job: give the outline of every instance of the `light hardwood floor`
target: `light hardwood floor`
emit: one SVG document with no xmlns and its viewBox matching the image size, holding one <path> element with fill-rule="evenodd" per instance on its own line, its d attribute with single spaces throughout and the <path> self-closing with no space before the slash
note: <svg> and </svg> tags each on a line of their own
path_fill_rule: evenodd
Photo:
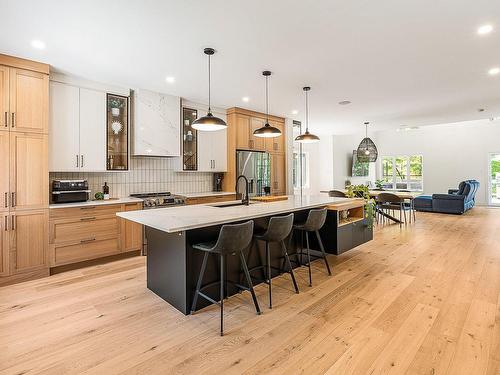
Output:
<svg viewBox="0 0 500 375">
<path fill-rule="evenodd" d="M 314 287 L 308 288 L 306 269 L 298 271 L 301 294 L 294 294 L 287 274 L 275 281 L 274 310 L 266 309 L 266 289 L 261 285 L 257 289 L 264 315 L 255 316 L 249 292 L 229 298 L 226 304 L 226 336 L 218 336 L 218 308 L 210 307 L 192 316 L 184 316 L 146 289 L 144 258 L 137 257 L 105 265 L 92 267 L 0 289 L 0 373 L 11 374 L 113 374 L 230 373 L 235 374 L 294 373 L 315 374 L 500 374 L 500 209 L 475 208 L 463 216 L 419 213 L 416 223 L 402 229 L 395 225 L 377 228 L 375 240 L 339 257 L 330 256 L 335 276 L 327 277 L 320 261 L 314 263 Z"/>
</svg>

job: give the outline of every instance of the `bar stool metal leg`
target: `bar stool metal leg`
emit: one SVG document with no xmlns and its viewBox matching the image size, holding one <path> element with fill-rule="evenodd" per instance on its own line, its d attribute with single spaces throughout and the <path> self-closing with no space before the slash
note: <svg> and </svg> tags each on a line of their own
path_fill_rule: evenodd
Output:
<svg viewBox="0 0 500 375">
<path fill-rule="evenodd" d="M 192 315 L 195 311 L 197 303 L 198 296 L 201 286 L 203 278 L 207 263 L 209 253 L 207 252 L 206 252 L 203 259 L 201 268 L 195 291 L 191 308 L 191 313 Z"/>
<path fill-rule="evenodd" d="M 309 286 L 312 287 L 312 281 L 311 264 L 310 253 L 309 238 L 309 234 L 306 230 L 305 232 L 306 244 L 307 258 L 307 262 L 309 274 Z"/>
<path fill-rule="evenodd" d="M 281 241 L 281 245 L 284 252 L 284 256 L 286 261 L 289 268 L 289 272 L 291 276 L 295 291 L 298 295 L 299 291 L 298 286 L 294 275 L 292 266 L 290 260 L 284 241 Z"/>
<path fill-rule="evenodd" d="M 256 297 L 248 268 L 244 257 L 243 252 L 240 252 L 240 257 L 242 265 L 243 270 L 250 290 L 257 314 L 260 315 L 261 311 Z"/>
<path fill-rule="evenodd" d="M 223 311 L 224 291 L 224 283 L 225 285 L 224 278 L 224 269 L 225 265 L 224 264 L 225 256 L 221 254 L 220 259 L 220 335 L 223 336 Z"/>
<path fill-rule="evenodd" d="M 331 272 L 327 258 L 323 243 L 318 230 L 315 231 L 315 232 L 320 248 L 323 255 L 323 259 L 324 259 L 327 270 L 329 275 L 331 276 Z"/>
<path fill-rule="evenodd" d="M 269 300 L 269 308 L 272 309 L 272 280 L 270 254 L 269 246 L 269 242 L 267 241 L 266 241 L 266 249 L 267 269 L 268 286 Z"/>
</svg>

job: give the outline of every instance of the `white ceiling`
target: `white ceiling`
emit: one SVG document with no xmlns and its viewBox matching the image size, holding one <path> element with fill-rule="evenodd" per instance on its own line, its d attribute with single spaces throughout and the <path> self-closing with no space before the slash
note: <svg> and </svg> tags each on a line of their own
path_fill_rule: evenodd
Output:
<svg viewBox="0 0 500 375">
<path fill-rule="evenodd" d="M 319 133 L 351 133 L 363 130 L 363 121 L 370 120 L 376 129 L 433 124 L 500 116 L 500 75 L 493 77 L 486 74 L 489 68 L 500 65 L 500 1 L 486 0 L 342 0 L 198 0 L 106 0 L 43 0 L 0 0 L 0 52 L 47 62 L 58 70 L 93 80 L 134 88 L 139 87 L 178 95 L 196 101 L 207 101 L 206 59 L 201 50 L 208 45 L 219 51 L 213 59 L 213 104 L 224 107 L 241 106 L 261 111 L 265 109 L 263 69 L 274 71 L 270 83 L 271 113 L 302 119 L 304 103 L 302 86 L 310 84 L 311 131 Z M 494 25 L 494 32 L 485 36 L 476 35 L 477 28 L 486 23 Z M 47 45 L 43 51 L 30 47 L 33 39 L 40 39 Z M 175 76 L 175 84 L 165 83 L 165 76 Z M 347 106 L 337 105 L 342 100 L 353 101 Z M 248 104 L 241 101 L 242 96 L 250 97 Z M 295 117 L 290 114 L 295 109 L 301 111 Z M 480 114 L 477 108 L 487 108 Z"/>
</svg>

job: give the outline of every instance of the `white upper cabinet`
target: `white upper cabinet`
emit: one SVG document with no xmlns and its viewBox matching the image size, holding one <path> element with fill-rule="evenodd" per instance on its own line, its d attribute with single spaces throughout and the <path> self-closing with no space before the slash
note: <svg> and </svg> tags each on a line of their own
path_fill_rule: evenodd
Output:
<svg viewBox="0 0 500 375">
<path fill-rule="evenodd" d="M 198 171 L 211 172 L 227 172 L 227 129 L 214 131 L 198 131 Z"/>
<path fill-rule="evenodd" d="M 106 171 L 106 93 L 95 90 L 80 88 L 80 114 L 79 118 L 80 124 L 79 132 L 80 136 L 80 170 L 91 171 L 93 172 Z"/>
<path fill-rule="evenodd" d="M 106 95 L 104 91 L 82 88 L 74 85 L 58 82 L 50 81 L 49 152 L 49 171 L 54 172 L 84 171 L 89 172 L 97 172 L 106 171 Z"/>
<path fill-rule="evenodd" d="M 181 109 L 179 97 L 163 94 L 141 89 L 134 92 L 134 115 L 132 149 L 132 155 L 139 156 L 180 156 L 180 125 Z"/>
<path fill-rule="evenodd" d="M 50 82 L 50 110 L 49 125 L 50 129 L 49 134 L 49 171 L 80 171 L 79 130 L 79 88 L 77 87 L 56 82 Z"/>
</svg>

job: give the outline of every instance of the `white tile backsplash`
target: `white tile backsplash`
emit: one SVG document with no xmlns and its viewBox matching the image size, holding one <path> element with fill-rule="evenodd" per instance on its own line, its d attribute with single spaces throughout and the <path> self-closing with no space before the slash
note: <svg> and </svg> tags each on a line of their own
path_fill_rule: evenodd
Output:
<svg viewBox="0 0 500 375">
<path fill-rule="evenodd" d="M 101 191 L 105 181 L 110 187 L 110 195 L 117 198 L 126 197 L 133 193 L 139 193 L 169 191 L 173 193 L 181 193 L 208 192 L 212 191 L 212 173 L 208 172 L 176 172 L 175 166 L 178 161 L 174 158 L 132 157 L 130 161 L 130 170 L 122 172 L 50 172 L 50 179 L 87 179 L 91 190 L 91 198 L 96 192 Z"/>
</svg>

